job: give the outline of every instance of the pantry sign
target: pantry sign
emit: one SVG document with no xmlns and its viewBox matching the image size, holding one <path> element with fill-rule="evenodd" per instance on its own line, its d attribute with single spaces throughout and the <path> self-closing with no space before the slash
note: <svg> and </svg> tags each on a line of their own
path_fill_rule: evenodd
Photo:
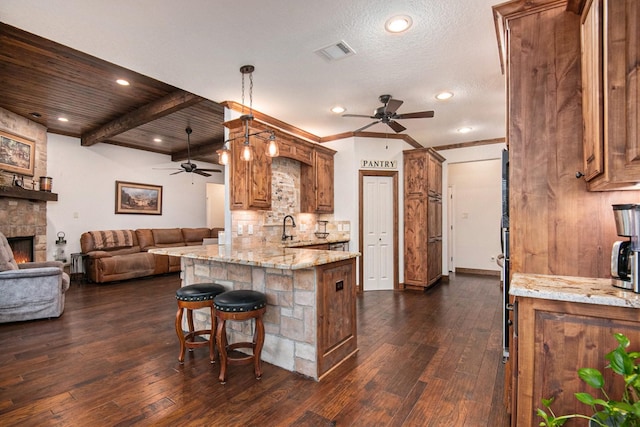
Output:
<svg viewBox="0 0 640 427">
<path fill-rule="evenodd" d="M 397 160 L 361 160 L 361 168 L 366 169 L 397 169 Z"/>
</svg>

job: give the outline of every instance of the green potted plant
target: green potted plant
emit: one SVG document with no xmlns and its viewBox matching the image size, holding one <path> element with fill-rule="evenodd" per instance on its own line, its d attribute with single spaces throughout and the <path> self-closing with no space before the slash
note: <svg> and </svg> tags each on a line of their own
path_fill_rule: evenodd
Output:
<svg viewBox="0 0 640 427">
<path fill-rule="evenodd" d="M 606 368 L 610 368 L 614 373 L 623 377 L 625 386 L 621 393 L 620 400 L 614 400 L 604 391 L 604 377 L 599 370 L 592 368 L 582 368 L 578 370 L 579 377 L 589 386 L 599 390 L 604 398 L 597 398 L 588 393 L 575 393 L 576 398 L 581 402 L 590 406 L 593 411 L 593 415 L 575 414 L 556 416 L 551 408 L 553 399 L 543 399 L 542 403 L 546 410 L 538 408 L 537 413 L 543 420 L 539 425 L 549 427 L 563 426 L 568 419 L 575 418 L 588 419 L 591 427 L 640 427 L 640 352 L 632 352 L 626 351 L 631 341 L 624 335 L 617 332 L 614 336 L 619 345 L 612 351 L 608 353 L 605 357 L 609 362 Z"/>
</svg>

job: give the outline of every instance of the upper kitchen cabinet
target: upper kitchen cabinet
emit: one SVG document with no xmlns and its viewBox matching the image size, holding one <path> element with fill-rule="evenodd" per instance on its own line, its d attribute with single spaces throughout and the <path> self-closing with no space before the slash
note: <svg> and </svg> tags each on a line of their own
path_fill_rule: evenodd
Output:
<svg viewBox="0 0 640 427">
<path fill-rule="evenodd" d="M 269 209 L 271 205 L 271 182 L 272 178 L 271 167 L 271 158 L 267 154 L 267 142 L 260 138 L 251 135 L 249 140 L 254 152 L 253 160 L 245 161 L 240 157 L 244 142 L 244 129 L 240 127 L 232 127 L 230 131 L 230 140 L 231 160 L 228 166 L 230 170 L 230 209 L 244 210 L 253 209 Z M 250 129 L 250 133 L 257 131 L 256 129 Z"/>
<path fill-rule="evenodd" d="M 637 189 L 635 185 L 640 182 L 640 139 L 638 130 L 640 119 L 639 107 L 640 99 L 639 92 L 640 49 L 637 44 L 640 39 L 640 3 L 636 0 L 586 0 L 582 12 L 581 23 L 582 100 L 584 131 L 584 174 L 590 191 Z"/>
<path fill-rule="evenodd" d="M 313 147 L 313 161 L 312 165 L 301 164 L 301 175 L 300 206 L 301 212 L 310 213 L 333 213 L 334 209 L 334 157 L 335 151 L 318 145 Z"/>
</svg>

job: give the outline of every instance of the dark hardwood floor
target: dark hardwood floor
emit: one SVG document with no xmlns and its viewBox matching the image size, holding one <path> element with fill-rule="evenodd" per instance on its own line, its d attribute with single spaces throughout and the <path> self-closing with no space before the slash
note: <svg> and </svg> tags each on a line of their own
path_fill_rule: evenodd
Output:
<svg viewBox="0 0 640 427">
<path fill-rule="evenodd" d="M 209 363 L 206 347 L 187 354 L 184 365 L 177 363 L 179 348 L 174 326 L 176 308 L 175 295 L 180 279 L 175 275 L 103 285 L 73 283 L 66 297 L 66 308 L 62 318 L 0 325 L 0 425 L 5 426 L 351 426 L 507 426 L 509 421 L 502 402 L 504 367 L 501 361 L 501 319 L 499 282 L 497 278 L 459 274 L 426 293 L 381 291 L 364 293 L 358 297 L 358 331 L 359 353 L 318 383 L 263 362 L 263 379 L 255 380 L 250 366 L 229 366 L 227 385 L 217 383 L 218 367 Z"/>
</svg>

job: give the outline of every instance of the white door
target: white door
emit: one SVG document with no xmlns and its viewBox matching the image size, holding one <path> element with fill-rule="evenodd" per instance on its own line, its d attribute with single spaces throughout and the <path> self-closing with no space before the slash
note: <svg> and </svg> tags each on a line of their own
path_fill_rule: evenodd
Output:
<svg viewBox="0 0 640 427">
<path fill-rule="evenodd" d="M 393 265 L 394 256 L 393 239 L 393 177 L 387 176 L 363 176 L 363 231 L 364 261 L 363 270 L 364 278 L 363 287 L 364 291 L 375 290 L 393 290 L 393 276 L 394 272 Z"/>
</svg>

